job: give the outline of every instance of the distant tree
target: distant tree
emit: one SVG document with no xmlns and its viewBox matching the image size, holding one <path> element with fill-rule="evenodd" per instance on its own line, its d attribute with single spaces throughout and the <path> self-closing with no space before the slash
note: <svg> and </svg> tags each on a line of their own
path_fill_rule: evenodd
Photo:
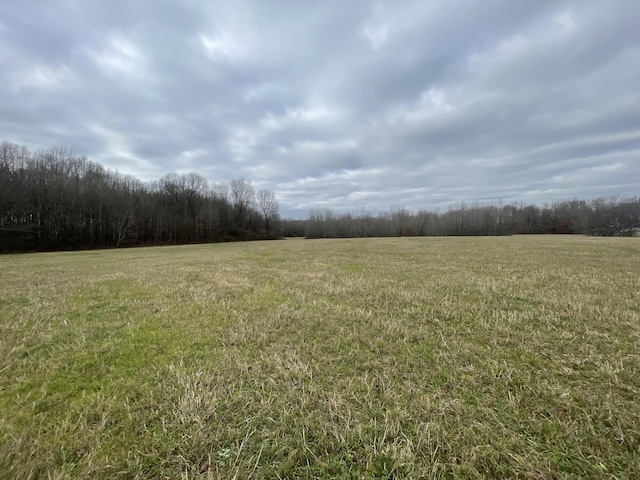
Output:
<svg viewBox="0 0 640 480">
<path fill-rule="evenodd" d="M 265 222 L 265 232 L 267 237 L 271 236 L 274 224 L 278 219 L 279 215 L 279 204 L 273 191 L 262 189 L 257 191 L 257 202 Z"/>
<path fill-rule="evenodd" d="M 261 214 L 255 209 L 253 188 L 248 180 L 241 179 L 233 182 L 234 190 L 230 193 L 228 184 L 218 184 L 212 189 L 207 179 L 196 172 L 184 174 L 169 173 L 156 181 L 146 182 L 109 170 L 85 157 L 78 157 L 65 147 L 53 147 L 35 152 L 9 142 L 0 142 L 0 252 L 20 250 L 47 250 L 196 242 L 205 242 L 256 238 L 265 233 Z M 269 230 L 275 236 L 277 215 L 269 216 Z"/>
<path fill-rule="evenodd" d="M 518 233 L 541 233 L 540 212 L 538 208 L 534 205 L 530 205 L 523 208 L 521 217 L 522 221 Z"/>
<path fill-rule="evenodd" d="M 234 179 L 230 182 L 230 191 L 232 203 L 234 211 L 234 230 L 241 235 L 245 234 L 251 218 L 251 211 L 255 198 L 255 191 L 251 181 L 244 178 Z"/>
<path fill-rule="evenodd" d="M 400 206 L 392 205 L 390 211 L 390 218 L 394 228 L 395 235 L 400 236 L 410 233 L 407 229 L 408 229 L 408 221 L 410 216 L 408 211 L 404 206 Z"/>
</svg>

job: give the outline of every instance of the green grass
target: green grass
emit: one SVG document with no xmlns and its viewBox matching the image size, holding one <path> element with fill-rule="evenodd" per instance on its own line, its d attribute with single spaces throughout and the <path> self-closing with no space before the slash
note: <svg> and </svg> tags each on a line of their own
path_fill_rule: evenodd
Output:
<svg viewBox="0 0 640 480">
<path fill-rule="evenodd" d="M 422 238 L 288 241 L 0 256 L 0 478 L 111 478 L 640 478 L 640 242 L 636 239 L 535 236 L 492 238 Z"/>
</svg>

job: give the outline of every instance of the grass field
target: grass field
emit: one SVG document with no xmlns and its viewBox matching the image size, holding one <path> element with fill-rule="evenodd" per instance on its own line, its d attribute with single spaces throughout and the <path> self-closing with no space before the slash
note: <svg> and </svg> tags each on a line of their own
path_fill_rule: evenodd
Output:
<svg viewBox="0 0 640 480">
<path fill-rule="evenodd" d="M 640 478 L 640 240 L 544 236 L 491 238 L 413 238 L 342 240 L 302 240 L 0 256 L 0 478 L 239 478 Z"/>
</svg>

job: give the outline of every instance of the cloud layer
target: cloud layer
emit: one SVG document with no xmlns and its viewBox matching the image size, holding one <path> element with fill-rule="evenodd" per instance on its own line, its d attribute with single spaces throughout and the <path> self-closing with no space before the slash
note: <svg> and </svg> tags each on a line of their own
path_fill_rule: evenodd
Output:
<svg viewBox="0 0 640 480">
<path fill-rule="evenodd" d="M 640 180 L 640 3 L 632 0 L 514 2 L 510 0 L 426 2 L 248 1 L 161 0 L 115 1 L 35 0 L 0 4 L 0 137 L 33 148 L 63 145 L 115 169 L 149 181 L 169 172 L 198 171 L 215 183 L 245 176 L 277 193 L 285 216 L 304 217 L 313 208 L 382 210 L 392 205 L 432 208 L 462 201 L 520 201 L 537 203 L 570 197 L 590 198 L 603 195 L 639 195 Z"/>
</svg>

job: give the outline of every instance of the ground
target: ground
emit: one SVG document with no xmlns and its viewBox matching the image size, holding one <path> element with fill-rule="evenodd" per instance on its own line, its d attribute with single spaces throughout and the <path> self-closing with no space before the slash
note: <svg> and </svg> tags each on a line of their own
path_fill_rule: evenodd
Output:
<svg viewBox="0 0 640 480">
<path fill-rule="evenodd" d="M 543 478 L 638 478 L 640 474 L 640 241 L 572 236 L 516 236 L 494 238 L 407 238 L 344 240 L 299 240 L 0 256 L 0 478 Z"/>
</svg>

